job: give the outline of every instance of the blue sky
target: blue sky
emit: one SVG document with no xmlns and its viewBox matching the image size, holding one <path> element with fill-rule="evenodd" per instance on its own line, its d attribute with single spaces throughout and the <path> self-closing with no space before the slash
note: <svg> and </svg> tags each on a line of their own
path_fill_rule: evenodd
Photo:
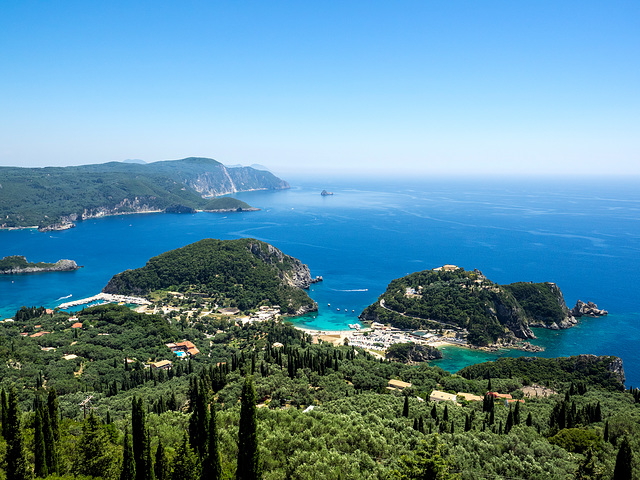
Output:
<svg viewBox="0 0 640 480">
<path fill-rule="evenodd" d="M 569 176 L 577 174 L 640 174 L 640 2 L 517 2 L 437 1 L 248 2 L 80 1 L 46 2 L 4 2 L 0 19 L 0 165 L 39 166 L 97 163 L 133 158 L 151 161 L 197 156 L 211 157 L 228 164 L 264 164 L 280 175 L 319 172 L 393 174 L 548 174 Z"/>
</svg>

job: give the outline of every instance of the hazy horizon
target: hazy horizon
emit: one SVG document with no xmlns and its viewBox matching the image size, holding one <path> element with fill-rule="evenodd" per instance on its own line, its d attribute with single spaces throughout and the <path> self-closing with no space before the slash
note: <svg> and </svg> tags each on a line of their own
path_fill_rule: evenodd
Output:
<svg viewBox="0 0 640 480">
<path fill-rule="evenodd" d="M 97 4 L 74 1 L 58 4 L 13 2 L 4 7 L 0 25 L 4 72 L 0 84 L 4 95 L 0 120 L 0 166 L 34 167 L 91 164 L 135 158 L 149 162 L 193 156 L 211 157 L 225 164 L 263 164 L 279 176 L 330 173 L 354 174 L 364 171 L 377 176 L 471 175 L 616 176 L 640 175 L 640 97 L 639 28 L 640 5 L 636 2 L 524 3 L 424 2 L 325 2 L 320 6 L 290 2 L 228 4 L 189 2 L 112 2 Z"/>
</svg>

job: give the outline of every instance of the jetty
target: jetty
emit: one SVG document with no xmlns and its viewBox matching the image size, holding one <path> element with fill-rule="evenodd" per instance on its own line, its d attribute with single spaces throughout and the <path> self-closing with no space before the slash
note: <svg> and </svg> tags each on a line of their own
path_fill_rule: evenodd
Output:
<svg viewBox="0 0 640 480">
<path fill-rule="evenodd" d="M 153 303 L 146 299 L 137 297 L 104 293 L 100 293 L 91 297 L 76 300 L 69 302 L 63 303 L 58 306 L 61 310 L 64 310 L 81 305 L 85 305 L 93 302 L 102 301 L 105 303 L 124 303 L 140 305 L 149 305 Z"/>
</svg>

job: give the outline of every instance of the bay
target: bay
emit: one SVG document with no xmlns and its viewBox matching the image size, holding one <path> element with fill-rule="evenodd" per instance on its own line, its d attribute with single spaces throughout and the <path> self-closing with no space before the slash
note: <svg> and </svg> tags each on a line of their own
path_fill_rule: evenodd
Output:
<svg viewBox="0 0 640 480">
<path fill-rule="evenodd" d="M 325 282 L 313 285 L 308 293 L 319 303 L 319 312 L 296 319 L 295 324 L 313 329 L 340 330 L 357 321 L 357 315 L 383 292 L 390 280 L 417 271 L 451 263 L 469 269 L 478 268 L 493 281 L 503 284 L 518 281 L 553 281 L 560 286 L 570 307 L 579 299 L 593 301 L 610 311 L 609 317 L 581 320 L 578 326 L 560 332 L 536 329 L 537 343 L 546 347 L 542 355 L 548 357 L 583 353 L 619 355 L 623 360 L 628 384 L 638 385 L 640 378 L 640 362 L 635 353 L 640 346 L 640 310 L 637 291 L 640 254 L 640 182 L 636 179 L 575 179 L 571 182 L 545 179 L 360 179 L 342 178 L 306 179 L 288 178 L 293 187 L 288 191 L 242 193 L 237 197 L 262 210 L 258 212 L 215 214 L 210 213 L 129 215 L 89 220 L 68 231 L 41 233 L 34 230 L 0 231 L 0 256 L 23 254 L 31 261 L 53 261 L 69 257 L 85 267 L 75 272 L 4 276 L 0 278 L 0 317 L 11 317 L 21 305 L 55 306 L 66 300 L 96 295 L 116 272 L 142 266 L 150 257 L 204 238 L 228 239 L 250 237 L 264 240 L 308 264 L 313 275 L 322 275 Z M 491 354 L 451 346 L 444 349 L 445 359 L 433 363 L 454 372 L 463 366 L 504 356 L 520 355 L 524 352 L 504 351 Z M 323 189 L 335 192 L 333 196 L 319 196 Z"/>
</svg>

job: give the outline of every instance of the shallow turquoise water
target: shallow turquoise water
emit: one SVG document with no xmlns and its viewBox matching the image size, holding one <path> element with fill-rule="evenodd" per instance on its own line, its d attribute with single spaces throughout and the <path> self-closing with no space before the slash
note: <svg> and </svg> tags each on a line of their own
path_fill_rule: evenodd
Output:
<svg viewBox="0 0 640 480">
<path fill-rule="evenodd" d="M 309 293 L 319 304 L 319 312 L 296 320 L 298 324 L 317 329 L 345 329 L 369 303 L 373 303 L 391 280 L 411 272 L 451 263 L 470 269 L 478 268 L 498 284 L 519 281 L 554 281 L 562 288 L 567 304 L 574 305 L 577 299 L 591 300 L 612 312 L 608 318 L 582 320 L 579 326 L 562 332 L 536 330 L 540 343 L 546 346 L 545 357 L 583 353 L 620 355 L 624 360 L 628 380 L 635 385 L 640 379 L 640 360 L 634 355 L 640 345 L 640 318 L 637 289 L 640 261 L 640 185 L 637 181 L 579 182 L 530 182 L 507 180 L 480 183 L 474 180 L 441 180 L 374 182 L 329 179 L 297 182 L 289 179 L 295 188 L 278 192 L 249 192 L 237 196 L 262 210 L 260 212 L 180 215 L 162 214 L 112 217 L 82 222 L 74 229 L 60 232 L 0 231 L 0 255 L 22 254 L 32 261 L 55 261 L 63 257 L 75 260 L 85 268 L 72 272 L 0 277 L 0 316 L 11 316 L 22 305 L 55 306 L 61 302 L 97 294 L 115 273 L 143 265 L 149 257 L 209 237 L 227 239 L 252 236 L 270 243 L 309 264 L 313 275 L 322 275 L 326 281 L 312 286 Z M 457 348 L 446 348 L 441 367 L 454 371 L 470 363 L 492 359 L 497 355 Z M 320 197 L 322 188 L 336 192 L 334 196 Z M 523 353 L 510 351 L 498 355 L 519 355 Z"/>
</svg>

